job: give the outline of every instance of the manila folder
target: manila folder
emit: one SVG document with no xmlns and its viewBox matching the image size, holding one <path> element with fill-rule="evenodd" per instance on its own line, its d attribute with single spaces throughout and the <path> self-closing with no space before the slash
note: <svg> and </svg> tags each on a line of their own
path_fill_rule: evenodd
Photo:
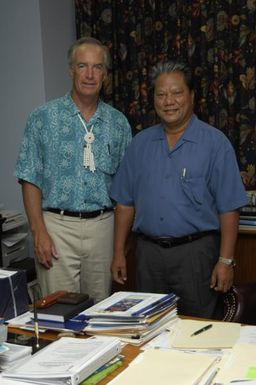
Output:
<svg viewBox="0 0 256 385">
<path fill-rule="evenodd" d="M 150 349 L 141 354 L 131 363 L 129 367 L 108 384 L 115 385 L 133 385 L 137 384 L 142 385 L 154 385 L 158 384 L 165 385 L 175 384 L 184 385 L 198 385 L 201 379 L 216 362 L 216 357 L 211 355 L 195 354 L 171 350 L 166 350 Z"/>
</svg>

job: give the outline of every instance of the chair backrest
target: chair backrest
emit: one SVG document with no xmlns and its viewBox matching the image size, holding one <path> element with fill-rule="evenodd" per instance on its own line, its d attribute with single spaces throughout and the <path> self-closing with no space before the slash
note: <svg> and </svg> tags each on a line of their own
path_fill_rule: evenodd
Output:
<svg viewBox="0 0 256 385">
<path fill-rule="evenodd" d="M 233 286 L 229 292 L 224 295 L 224 321 L 244 323 L 245 324 L 256 325 L 256 282 L 250 282 L 252 283 L 241 284 Z"/>
</svg>

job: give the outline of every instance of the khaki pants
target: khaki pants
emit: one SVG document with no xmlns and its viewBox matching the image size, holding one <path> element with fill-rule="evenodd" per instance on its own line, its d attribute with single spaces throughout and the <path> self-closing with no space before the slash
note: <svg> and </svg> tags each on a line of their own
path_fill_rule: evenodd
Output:
<svg viewBox="0 0 256 385">
<path fill-rule="evenodd" d="M 58 290 L 67 290 L 73 292 L 80 292 L 87 293 L 97 302 L 109 296 L 111 285 L 111 264 L 113 252 L 113 236 L 114 216 L 113 212 L 107 212 L 95 218 L 89 219 L 83 219 L 51 213 L 46 211 L 44 214 L 44 218 L 47 229 L 55 245 L 58 255 L 58 259 L 53 258 L 53 267 L 48 270 L 41 265 L 37 263 L 37 273 L 43 296 Z"/>
</svg>

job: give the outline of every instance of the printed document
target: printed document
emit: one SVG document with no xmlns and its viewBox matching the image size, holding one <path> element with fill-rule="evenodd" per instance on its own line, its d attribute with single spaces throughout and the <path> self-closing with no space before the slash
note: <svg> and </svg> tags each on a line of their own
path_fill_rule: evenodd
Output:
<svg viewBox="0 0 256 385">
<path fill-rule="evenodd" d="M 13 378 L 40 384 L 46 384 L 50 385 L 66 383 L 72 385 L 77 385 L 90 375 L 96 370 L 114 357 L 120 352 L 121 346 L 120 342 L 117 338 L 109 337 L 93 337 L 86 339 L 80 339 L 67 337 L 63 337 L 49 345 L 35 354 L 25 362 L 17 366 L 12 367 L 10 371 L 4 371 L 2 374 L 3 377 Z"/>
</svg>

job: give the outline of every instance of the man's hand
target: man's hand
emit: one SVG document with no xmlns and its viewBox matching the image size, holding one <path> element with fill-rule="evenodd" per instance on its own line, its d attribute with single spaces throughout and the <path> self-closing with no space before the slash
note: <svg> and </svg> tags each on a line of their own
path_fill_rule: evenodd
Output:
<svg viewBox="0 0 256 385">
<path fill-rule="evenodd" d="M 43 230 L 39 231 L 41 232 L 35 233 L 33 234 L 34 240 L 34 249 L 39 263 L 45 267 L 46 269 L 50 269 L 52 266 L 52 257 L 58 259 L 57 253 L 53 242 L 47 231 Z"/>
<path fill-rule="evenodd" d="M 127 279 L 126 254 L 126 246 L 127 238 L 131 229 L 134 217 L 135 210 L 133 206 L 125 206 L 118 203 L 115 210 L 115 225 L 114 254 L 111 268 L 113 280 L 120 284 L 124 284 Z"/>
<path fill-rule="evenodd" d="M 45 267 L 46 269 L 50 269 L 52 266 L 52 257 L 57 258 L 57 253 L 53 242 L 50 236 L 47 231 L 44 221 L 41 200 L 42 202 L 42 194 L 40 189 L 36 186 L 28 182 L 23 181 L 22 186 L 23 200 L 30 226 L 31 231 L 33 236 L 34 246 L 35 253 L 39 263 Z"/>
<path fill-rule="evenodd" d="M 117 283 L 124 284 L 127 279 L 127 278 L 126 259 L 124 255 L 117 255 L 119 256 L 114 256 L 112 263 L 111 269 L 112 273 L 113 280 L 117 282 Z"/>
<path fill-rule="evenodd" d="M 232 266 L 225 265 L 225 264 L 221 262 L 217 262 L 213 270 L 211 278 L 211 282 L 210 287 L 217 291 L 225 293 L 230 289 L 233 283 L 234 275 L 234 271 Z"/>
<path fill-rule="evenodd" d="M 219 255 L 229 259 L 233 258 L 235 251 L 235 247 L 239 225 L 239 210 L 233 210 L 235 211 L 226 212 L 219 215 L 221 237 L 221 241 L 219 251 Z M 217 291 L 225 293 L 230 289 L 233 283 L 234 275 L 234 271 L 232 265 L 227 265 L 219 260 L 216 264 L 212 272 L 211 281 L 210 287 Z"/>
</svg>

